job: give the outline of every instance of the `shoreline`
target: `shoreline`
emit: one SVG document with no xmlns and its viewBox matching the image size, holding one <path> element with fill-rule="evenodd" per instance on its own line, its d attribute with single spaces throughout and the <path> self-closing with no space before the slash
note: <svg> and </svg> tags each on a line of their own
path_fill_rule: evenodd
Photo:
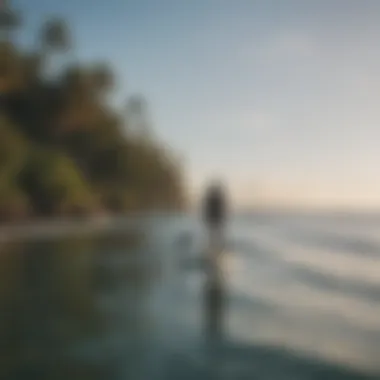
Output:
<svg viewBox="0 0 380 380">
<path fill-rule="evenodd" d="M 134 229 L 141 230 L 148 227 L 149 222 L 156 218 L 165 217 L 176 215 L 183 215 L 183 212 L 173 211 L 147 211 L 145 212 L 139 212 L 121 215 L 107 215 L 84 218 L 49 218 L 30 220 L 23 223 L 8 223 L 0 224 L 0 243 L 7 241 L 22 239 L 30 240 L 31 239 L 42 239 L 56 238 L 62 236 L 70 236 L 88 234 L 96 232 L 115 231 L 122 231 Z"/>
<path fill-rule="evenodd" d="M 119 229 L 123 230 L 136 227 L 141 228 L 141 222 L 146 219 L 148 215 L 137 214 L 133 215 L 113 216 L 85 218 L 59 218 L 32 220 L 24 223 L 14 223 L 0 225 L 0 242 L 22 239 L 56 238 L 61 236 L 76 235 L 80 235 L 111 230 L 115 231 Z"/>
</svg>

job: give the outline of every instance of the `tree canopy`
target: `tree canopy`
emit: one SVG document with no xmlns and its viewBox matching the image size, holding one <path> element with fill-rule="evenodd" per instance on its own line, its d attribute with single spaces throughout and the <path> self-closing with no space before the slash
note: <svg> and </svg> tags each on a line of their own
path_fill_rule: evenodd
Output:
<svg viewBox="0 0 380 380">
<path fill-rule="evenodd" d="M 103 62 L 95 62 L 89 65 L 58 65 L 53 76 L 47 73 L 47 67 L 51 67 L 50 54 L 55 53 L 65 54 L 73 43 L 67 23 L 63 20 L 56 18 L 46 22 L 40 29 L 38 48 L 34 51 L 24 51 L 16 45 L 11 36 L 0 41 L 0 220 L 6 220 L 42 216 L 69 215 L 89 215 L 100 212 L 124 212 L 147 209 L 177 209 L 184 205 L 182 169 L 174 164 L 174 155 L 165 148 L 153 137 L 146 102 L 143 97 L 131 94 L 128 98 L 126 109 L 119 112 L 111 106 L 108 98 L 112 91 L 116 76 L 111 67 Z M 21 18 L 7 8 L 0 15 L 1 30 L 7 32 L 18 27 Z"/>
</svg>

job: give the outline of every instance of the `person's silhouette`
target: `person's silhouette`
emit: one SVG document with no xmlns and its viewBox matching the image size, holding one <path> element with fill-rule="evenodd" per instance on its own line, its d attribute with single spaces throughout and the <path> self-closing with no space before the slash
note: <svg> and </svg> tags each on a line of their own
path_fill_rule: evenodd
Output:
<svg viewBox="0 0 380 380">
<path fill-rule="evenodd" d="M 225 194 L 222 186 L 219 181 L 214 181 L 209 187 L 207 191 L 204 199 L 203 210 L 203 216 L 205 221 L 209 227 L 217 227 L 222 225 L 225 220 L 226 214 L 226 209 Z"/>
<path fill-rule="evenodd" d="M 205 319 L 206 336 L 213 339 L 221 337 L 221 325 L 223 302 L 223 280 L 220 272 L 219 257 L 222 251 L 223 229 L 226 219 L 226 203 L 225 194 L 220 183 L 215 181 L 211 185 L 206 192 L 203 202 L 203 219 L 208 230 L 209 236 L 207 275 L 204 297 L 205 303 Z"/>
</svg>

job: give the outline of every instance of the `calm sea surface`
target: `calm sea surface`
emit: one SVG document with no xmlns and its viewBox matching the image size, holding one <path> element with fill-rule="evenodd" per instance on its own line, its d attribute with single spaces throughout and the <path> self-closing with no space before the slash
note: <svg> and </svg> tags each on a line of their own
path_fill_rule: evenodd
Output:
<svg viewBox="0 0 380 380">
<path fill-rule="evenodd" d="M 267 215 L 234 218 L 228 227 L 221 264 L 225 283 L 224 313 L 220 316 L 223 327 L 223 339 L 212 346 L 206 340 L 204 331 L 203 295 L 205 274 L 198 260 L 206 250 L 206 237 L 201 225 L 191 218 L 168 216 L 152 217 L 137 228 L 119 221 L 118 227 L 64 236 L 26 237 L 2 241 L 0 247 L 0 379 L 70 379 L 74 380 L 169 379 L 351 379 L 380 378 L 380 218 L 361 215 L 334 216 L 330 215 Z M 182 245 L 177 237 L 185 232 L 190 234 L 192 240 Z"/>
</svg>

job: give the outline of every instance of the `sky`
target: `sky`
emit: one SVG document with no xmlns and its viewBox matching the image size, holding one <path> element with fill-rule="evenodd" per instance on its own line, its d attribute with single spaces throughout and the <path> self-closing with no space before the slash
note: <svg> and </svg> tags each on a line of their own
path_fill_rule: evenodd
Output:
<svg viewBox="0 0 380 380">
<path fill-rule="evenodd" d="M 210 178 L 220 178 L 226 183 L 233 201 L 238 206 L 271 205 L 318 207 L 380 207 L 380 201 L 380 51 L 380 0 L 96 0 L 13 0 L 14 7 L 24 13 L 25 23 L 24 43 L 31 44 L 35 29 L 48 16 L 61 15 L 69 21 L 75 41 L 73 54 L 84 61 L 108 60 L 119 76 L 115 104 L 122 106 L 127 96 L 135 92 L 143 94 L 148 99 L 156 133 L 182 155 L 192 195 L 198 195 Z"/>
</svg>

